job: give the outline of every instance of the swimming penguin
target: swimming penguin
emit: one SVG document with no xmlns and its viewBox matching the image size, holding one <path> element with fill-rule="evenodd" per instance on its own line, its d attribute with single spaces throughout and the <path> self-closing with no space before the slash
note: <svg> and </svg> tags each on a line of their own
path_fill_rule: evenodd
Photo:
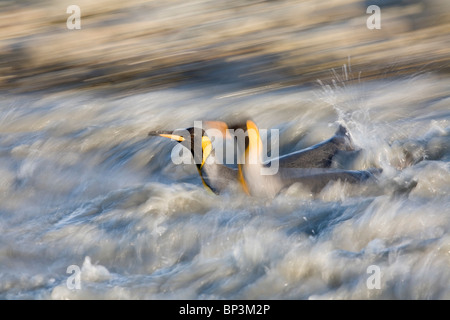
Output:
<svg viewBox="0 0 450 320">
<path fill-rule="evenodd" d="M 211 140 L 207 135 L 205 129 L 194 127 L 184 129 L 180 129 L 172 131 L 152 131 L 147 134 L 150 136 L 159 136 L 171 139 L 180 143 L 190 151 L 203 184 L 205 188 L 217 194 L 222 193 L 225 189 L 234 188 L 240 188 L 237 169 L 229 167 L 223 164 L 215 158 L 215 154 Z M 209 122 L 215 129 L 223 130 L 224 123 L 220 122 Z"/>
<path fill-rule="evenodd" d="M 262 142 L 260 137 L 258 128 L 253 121 L 249 120 L 246 123 L 248 139 L 245 144 L 245 151 L 242 153 L 244 158 L 238 165 L 238 178 L 247 193 L 256 196 L 269 197 L 273 197 L 282 190 L 298 182 L 315 194 L 319 192 L 331 181 L 339 181 L 351 183 L 361 183 L 371 179 L 375 180 L 375 175 L 381 172 L 380 169 L 366 170 L 347 170 L 330 168 L 332 157 L 340 150 L 353 150 L 354 148 L 349 140 L 344 127 L 340 127 L 334 137 L 328 140 L 306 149 L 283 156 L 279 158 L 279 165 L 276 171 L 272 170 L 266 170 L 275 163 L 274 161 L 266 162 L 262 162 Z"/>
<path fill-rule="evenodd" d="M 355 149 L 346 129 L 341 126 L 332 138 L 308 148 L 294 152 L 266 162 L 261 162 L 262 143 L 257 126 L 253 121 L 249 120 L 240 124 L 231 126 L 234 130 L 244 128 L 246 134 L 244 146 L 238 144 L 238 148 L 244 148 L 243 161 L 238 161 L 237 169 L 226 166 L 216 159 L 211 140 L 203 129 L 194 127 L 172 131 L 151 131 L 148 135 L 165 137 L 179 142 L 190 151 L 192 155 L 203 184 L 207 189 L 219 194 L 231 186 L 238 186 L 249 195 L 272 197 L 291 185 L 298 182 L 309 189 L 313 193 L 318 193 L 331 181 L 340 180 L 344 182 L 356 183 L 364 181 L 374 177 L 378 170 L 346 170 L 330 168 L 333 157 L 340 151 L 351 151 Z M 228 139 L 232 138 L 229 132 L 229 127 L 225 122 L 217 121 L 211 121 L 206 123 L 209 128 L 219 129 L 219 135 Z M 277 171 L 270 174 L 261 172 L 271 167 L 275 164 L 278 166 Z"/>
</svg>

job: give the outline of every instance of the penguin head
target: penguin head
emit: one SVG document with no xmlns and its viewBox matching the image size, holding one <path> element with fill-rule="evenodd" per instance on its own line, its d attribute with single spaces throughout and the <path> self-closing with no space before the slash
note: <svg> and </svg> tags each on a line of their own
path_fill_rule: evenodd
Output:
<svg viewBox="0 0 450 320">
<path fill-rule="evenodd" d="M 198 169 L 202 168 L 206 160 L 210 155 L 212 151 L 212 144 L 210 139 L 202 128 L 192 127 L 183 129 L 169 130 L 165 130 L 151 131 L 147 134 L 150 136 L 159 136 L 171 139 L 178 142 L 190 151 L 193 157 L 194 162 Z"/>
</svg>

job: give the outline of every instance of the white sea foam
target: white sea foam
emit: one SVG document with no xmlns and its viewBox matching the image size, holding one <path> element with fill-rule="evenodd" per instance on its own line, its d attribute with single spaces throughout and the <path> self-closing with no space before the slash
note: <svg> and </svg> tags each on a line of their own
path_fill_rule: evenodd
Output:
<svg viewBox="0 0 450 320">
<path fill-rule="evenodd" d="M 134 95 L 116 100 L 92 94 L 7 95 L 0 105 L 0 297 L 8 299 L 200 299 L 211 298 L 364 299 L 369 298 L 450 299 L 450 197 L 448 79 L 421 76 L 414 79 L 371 82 L 344 87 L 339 84 L 324 89 L 298 90 L 293 88 L 250 95 L 227 95 L 226 87 L 221 99 L 205 94 L 204 90 L 177 88 Z M 352 169 L 364 169 L 375 166 L 384 169 L 376 187 L 356 187 L 338 183 L 331 183 L 318 195 L 313 195 L 298 185 L 293 185 L 272 200 L 253 199 L 233 191 L 217 196 L 204 191 L 195 167 L 188 165 L 175 166 L 169 159 L 175 142 L 147 136 L 148 130 L 186 128 L 195 121 L 233 116 L 252 116 L 260 128 L 280 128 L 281 152 L 294 151 L 326 139 L 333 134 L 338 122 L 345 124 L 361 152 L 348 166 Z M 66 269 L 73 264 L 81 269 L 81 289 L 68 289 Z M 381 269 L 380 289 L 369 289 L 367 268 L 373 264 Z M 414 180 L 418 186 L 409 189 Z"/>
</svg>

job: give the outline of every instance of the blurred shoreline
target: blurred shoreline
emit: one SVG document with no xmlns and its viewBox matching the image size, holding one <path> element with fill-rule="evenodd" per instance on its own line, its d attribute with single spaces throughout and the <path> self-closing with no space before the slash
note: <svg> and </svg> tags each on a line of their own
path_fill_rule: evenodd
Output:
<svg viewBox="0 0 450 320">
<path fill-rule="evenodd" d="M 47 90 L 99 88 L 132 93 L 176 85 L 182 83 L 229 84 L 244 88 L 267 86 L 285 87 L 295 85 L 310 85 L 318 80 L 327 81 L 334 79 L 333 69 L 340 73 L 342 66 L 351 64 L 353 73 L 348 79 L 357 78 L 361 81 L 430 72 L 447 75 L 450 70 L 450 17 L 449 2 L 442 0 L 406 1 L 362 1 L 358 0 L 316 1 L 294 1 L 290 0 L 268 1 L 229 1 L 221 3 L 210 0 L 175 1 L 98 1 L 94 3 L 85 0 L 75 1 L 81 9 L 82 30 L 70 30 L 66 28 L 67 8 L 73 2 L 48 0 L 37 4 L 30 1 L 4 1 L 0 7 L 0 89 L 18 93 Z M 371 3 L 381 7 L 381 30 L 369 30 L 365 24 L 369 16 L 365 11 Z"/>
</svg>

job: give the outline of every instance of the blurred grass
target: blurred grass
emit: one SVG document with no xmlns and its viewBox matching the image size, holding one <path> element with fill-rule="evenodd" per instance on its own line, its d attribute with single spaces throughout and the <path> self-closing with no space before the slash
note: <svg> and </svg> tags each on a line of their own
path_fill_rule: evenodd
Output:
<svg viewBox="0 0 450 320">
<path fill-rule="evenodd" d="M 127 1 L 101 0 L 95 2 L 84 0 L 49 0 L 45 1 L 3 1 L 0 5 L 0 88 L 20 92 L 35 90 L 58 90 L 69 87 L 100 87 L 133 91 L 174 84 L 184 81 L 232 83 L 245 87 L 273 84 L 280 85 L 303 84 L 332 78 L 332 68 L 341 68 L 350 59 L 353 71 L 359 73 L 362 79 L 368 79 L 431 71 L 446 73 L 450 70 L 450 2 L 446 0 L 403 1 L 399 0 L 313 0 L 309 1 L 275 0 L 271 1 L 241 0 L 216 1 L 212 0 Z M 66 8 L 73 3 L 81 7 L 82 30 L 67 30 L 66 25 Z M 381 6 L 381 30 L 368 30 L 366 9 L 371 3 Z"/>
</svg>

